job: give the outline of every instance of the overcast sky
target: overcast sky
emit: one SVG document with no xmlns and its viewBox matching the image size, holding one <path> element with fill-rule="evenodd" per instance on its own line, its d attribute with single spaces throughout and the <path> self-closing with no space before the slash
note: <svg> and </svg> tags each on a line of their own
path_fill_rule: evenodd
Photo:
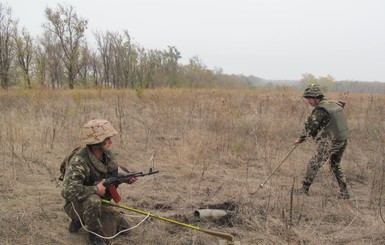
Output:
<svg viewBox="0 0 385 245">
<path fill-rule="evenodd" d="M 122 31 L 127 29 L 133 41 L 146 49 L 166 50 L 168 46 L 175 46 L 182 54 L 182 63 L 187 63 L 190 58 L 197 56 L 210 70 L 220 66 L 226 74 L 254 75 L 265 79 L 284 80 L 300 80 L 303 73 L 311 73 L 317 77 L 331 75 L 337 80 L 374 81 L 385 82 L 385 0 L 189 0 L 68 0 L 64 1 L 48 0 L 0 0 L 12 9 L 13 17 L 19 19 L 19 27 L 25 27 L 34 35 L 40 35 L 44 29 L 40 26 L 46 21 L 44 11 L 46 7 L 56 8 L 58 4 L 72 5 L 79 16 L 88 20 L 88 42 L 94 42 L 92 31 Z"/>
</svg>

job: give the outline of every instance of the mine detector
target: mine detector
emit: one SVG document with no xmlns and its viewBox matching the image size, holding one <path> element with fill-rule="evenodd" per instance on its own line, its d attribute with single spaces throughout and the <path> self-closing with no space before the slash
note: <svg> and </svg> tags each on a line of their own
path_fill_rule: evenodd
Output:
<svg viewBox="0 0 385 245">
<path fill-rule="evenodd" d="M 218 241 L 218 245 L 241 245 L 241 241 L 235 241 L 233 236 L 229 234 L 221 232 L 213 231 L 205 229 L 195 226 L 177 221 L 163 217 L 144 211 L 133 208 L 119 204 L 106 200 L 102 200 L 102 202 L 107 203 L 105 204 L 109 205 L 127 210 L 131 211 L 148 216 L 154 218 L 168 222 L 182 226 L 199 231 L 203 232 L 210 235 L 220 238 Z"/>
</svg>

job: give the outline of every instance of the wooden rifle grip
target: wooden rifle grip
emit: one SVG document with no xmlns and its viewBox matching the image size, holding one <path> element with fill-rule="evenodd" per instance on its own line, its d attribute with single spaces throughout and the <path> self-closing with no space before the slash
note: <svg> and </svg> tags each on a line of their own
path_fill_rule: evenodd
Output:
<svg viewBox="0 0 385 245">
<path fill-rule="evenodd" d="M 109 188 L 108 189 L 115 203 L 116 203 L 120 202 L 121 198 L 118 192 L 117 191 L 117 187 L 115 185 L 111 185 L 107 187 Z"/>
</svg>

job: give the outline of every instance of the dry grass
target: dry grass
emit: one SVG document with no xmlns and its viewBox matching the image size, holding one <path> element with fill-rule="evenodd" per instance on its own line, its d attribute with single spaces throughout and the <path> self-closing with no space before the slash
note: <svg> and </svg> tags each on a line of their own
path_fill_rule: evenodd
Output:
<svg viewBox="0 0 385 245">
<path fill-rule="evenodd" d="M 159 169 L 160 174 L 143 178 L 133 185 L 121 186 L 122 204 L 207 229 L 233 234 L 243 244 L 383 244 L 384 234 L 383 203 L 384 167 L 385 95 L 351 94 L 347 98 L 342 94 L 330 94 L 331 98 L 348 100 L 346 110 L 351 130 L 351 139 L 342 163 L 347 179 L 352 198 L 347 201 L 338 199 L 338 187 L 326 163 L 319 173 L 308 197 L 297 196 L 294 192 L 300 185 L 307 163 L 316 146 L 310 141 L 299 146 L 289 157 L 262 190 L 258 188 L 290 150 L 310 110 L 300 98 L 300 93 L 293 91 L 222 90 L 184 90 L 160 89 L 146 91 L 139 96 L 132 91 L 123 90 L 27 91 L 0 91 L 0 99 L 1 185 L 2 189 L 0 203 L 0 244 L 85 244 L 85 232 L 75 235 L 67 233 L 69 220 L 62 210 L 63 201 L 60 195 L 61 183 L 57 181 L 60 160 L 80 143 L 80 127 L 91 118 L 104 118 L 112 122 L 120 134 L 114 138 L 113 148 L 121 164 L 132 170 L 146 171 L 151 167 Z M 217 238 L 204 233 L 150 218 L 127 235 L 112 240 L 111 244 L 217 244 Z M 197 221 L 192 215 L 196 209 L 228 203 L 236 207 L 227 223 Z M 143 216 L 123 211 L 133 225 L 141 221 Z"/>
</svg>

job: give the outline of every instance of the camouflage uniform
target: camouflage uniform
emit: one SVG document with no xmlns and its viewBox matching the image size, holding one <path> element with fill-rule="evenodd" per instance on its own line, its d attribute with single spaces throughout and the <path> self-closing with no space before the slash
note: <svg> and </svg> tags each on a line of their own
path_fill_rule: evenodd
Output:
<svg viewBox="0 0 385 245">
<path fill-rule="evenodd" d="M 300 142 L 304 141 L 309 137 L 311 137 L 318 143 L 317 152 L 309 161 L 306 174 L 303 181 L 303 190 L 306 194 L 316 175 L 319 170 L 326 161 L 330 159 L 330 166 L 336 178 L 340 188 L 341 196 L 344 198 L 349 198 L 345 177 L 340 165 L 342 157 L 347 145 L 348 133 L 347 123 L 342 111 L 342 105 L 337 102 L 329 101 L 331 100 L 322 99 L 318 105 L 317 104 L 305 124 L 304 130 L 300 136 Z"/>
<path fill-rule="evenodd" d="M 101 199 L 97 194 L 97 188 L 95 183 L 112 176 L 116 176 L 118 173 L 118 167 L 111 152 L 107 152 L 103 153 L 102 160 L 97 159 L 88 146 L 82 148 L 71 158 L 65 174 L 62 195 L 66 201 L 64 207 L 65 211 L 72 220 L 78 219 L 78 217 L 74 211 L 71 202 L 74 204 L 76 211 L 80 216 L 87 229 L 92 231 L 102 229 L 101 220 L 102 210 L 109 209 L 101 204 Z M 101 197 L 104 199 L 111 200 L 111 197 L 107 189 L 105 196 Z"/>
<path fill-rule="evenodd" d="M 331 140 L 327 138 L 317 137 L 320 130 L 326 127 L 325 126 L 329 124 L 330 120 L 330 116 L 324 109 L 320 108 L 315 108 L 305 124 L 305 131 L 301 135 L 300 139 L 305 140 L 309 136 L 313 137 L 318 143 L 317 152 L 310 160 L 308 166 L 305 177 L 303 183 L 308 186 L 312 184 L 315 177 L 318 171 L 327 160 L 330 159 L 330 166 L 332 170 L 336 177 L 338 184 L 343 192 L 346 190 L 346 180 L 343 172 L 341 168 L 340 164 L 342 157 L 347 145 L 347 140 L 343 140 L 339 141 L 335 140 Z"/>
<path fill-rule="evenodd" d="M 111 143 L 110 138 L 118 134 L 109 121 L 102 119 L 92 119 L 83 126 L 82 133 L 82 139 L 86 146 L 78 150 L 74 150 L 63 162 L 60 168 L 64 180 L 62 194 L 65 200 L 64 210 L 72 220 L 68 230 L 71 232 L 77 232 L 81 227 L 79 217 L 85 227 L 89 231 L 89 243 L 93 245 L 102 245 L 106 244 L 105 240 L 94 233 L 106 236 L 110 236 L 115 235 L 117 231 L 128 227 L 128 223 L 122 218 L 119 212 L 102 204 L 101 199 L 111 200 L 111 195 L 107 188 L 104 196 L 100 198 L 97 183 L 104 179 L 118 175 L 118 164 L 116 163 L 113 155 L 108 149 Z M 95 152 L 97 154 L 99 158 L 96 157 Z"/>
</svg>

